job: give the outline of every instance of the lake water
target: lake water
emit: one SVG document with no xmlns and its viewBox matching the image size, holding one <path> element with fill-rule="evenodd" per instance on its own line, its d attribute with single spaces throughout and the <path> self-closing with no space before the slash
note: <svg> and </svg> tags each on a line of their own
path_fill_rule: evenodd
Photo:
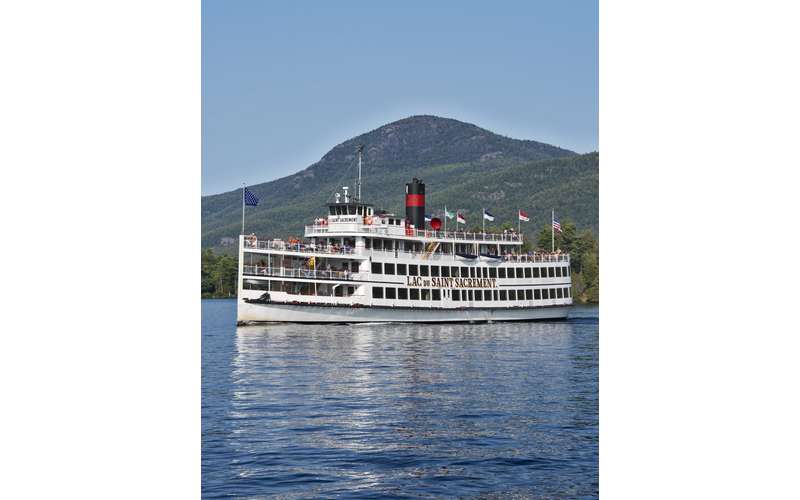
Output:
<svg viewBox="0 0 800 500">
<path fill-rule="evenodd" d="M 596 307 L 576 307 L 570 320 L 558 322 L 463 325 L 280 325 L 235 327 L 235 300 L 204 300 L 202 304 L 202 491 L 204 497 L 381 498 L 479 497 L 483 498 L 596 497 L 598 490 L 598 311 Z"/>
</svg>

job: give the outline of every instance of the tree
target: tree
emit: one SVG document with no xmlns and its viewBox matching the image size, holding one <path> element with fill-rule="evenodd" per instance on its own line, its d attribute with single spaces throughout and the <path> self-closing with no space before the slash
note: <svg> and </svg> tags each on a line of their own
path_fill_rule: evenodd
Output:
<svg viewBox="0 0 800 500">
<path fill-rule="evenodd" d="M 234 295 L 236 291 L 238 271 L 238 263 L 237 259 L 229 255 L 215 255 L 211 249 L 206 249 L 201 252 L 201 295 L 204 297 L 221 297 Z"/>
</svg>

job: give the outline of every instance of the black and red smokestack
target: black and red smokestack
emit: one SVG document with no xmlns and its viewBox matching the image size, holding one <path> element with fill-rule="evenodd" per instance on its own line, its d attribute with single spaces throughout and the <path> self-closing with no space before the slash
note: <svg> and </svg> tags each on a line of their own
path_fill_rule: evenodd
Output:
<svg viewBox="0 0 800 500">
<path fill-rule="evenodd" d="M 412 182 L 406 184 L 406 217 L 407 221 L 414 225 L 415 228 L 421 229 L 425 229 L 425 184 L 416 178 L 413 178 Z"/>
</svg>

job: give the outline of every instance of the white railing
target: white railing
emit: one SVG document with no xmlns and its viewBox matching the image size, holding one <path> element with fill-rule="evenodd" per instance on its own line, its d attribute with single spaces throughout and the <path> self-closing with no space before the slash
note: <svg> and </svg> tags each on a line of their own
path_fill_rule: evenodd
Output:
<svg viewBox="0 0 800 500">
<path fill-rule="evenodd" d="M 244 244 L 245 248 L 277 250 L 282 251 L 304 253 L 315 253 L 349 255 L 354 253 L 354 249 L 348 246 L 328 245 L 329 246 L 318 245 L 301 242 L 290 242 L 279 240 L 259 240 L 252 237 L 245 237 Z"/>
<path fill-rule="evenodd" d="M 396 254 L 398 258 L 418 259 L 427 260 L 456 260 L 463 261 L 464 259 L 451 253 L 435 253 L 425 256 L 425 252 L 402 250 L 383 250 L 373 249 L 365 251 L 365 255 L 380 257 L 392 257 Z M 506 262 L 528 262 L 532 263 L 547 262 L 569 262 L 569 254 L 565 253 L 556 254 L 542 253 L 532 253 L 530 254 L 505 254 L 501 256 L 499 260 Z M 481 254 L 480 257 L 488 257 Z"/>
<path fill-rule="evenodd" d="M 508 254 L 503 256 L 503 260 L 509 262 L 570 262 L 570 255 L 566 253 L 555 253 L 551 254 L 547 253 L 534 253 L 532 254 L 526 254 L 518 255 Z"/>
<path fill-rule="evenodd" d="M 292 278 L 319 279 L 350 280 L 356 280 L 360 279 L 360 274 L 347 271 L 338 271 L 318 270 L 300 269 L 254 266 L 245 265 L 243 268 L 243 274 L 253 276 L 287 277 Z"/>
<path fill-rule="evenodd" d="M 331 225 L 313 225 L 305 226 L 305 235 L 334 232 L 349 233 L 362 233 L 391 236 L 399 236 L 466 241 L 473 241 L 522 242 L 522 233 L 478 233 L 455 231 L 440 231 L 407 229 L 392 225 L 375 225 L 349 224 L 345 227 L 331 229 Z"/>
</svg>

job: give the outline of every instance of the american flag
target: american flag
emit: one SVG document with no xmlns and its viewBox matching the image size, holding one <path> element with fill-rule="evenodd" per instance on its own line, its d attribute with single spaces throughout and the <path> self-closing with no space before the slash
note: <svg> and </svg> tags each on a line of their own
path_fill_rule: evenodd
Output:
<svg viewBox="0 0 800 500">
<path fill-rule="evenodd" d="M 245 205 L 252 206 L 257 206 L 259 201 L 259 199 L 251 192 L 245 187 L 244 190 L 244 199 Z"/>
<path fill-rule="evenodd" d="M 552 224 L 553 230 L 560 232 L 562 232 L 561 226 L 559 221 L 555 219 L 553 219 Z"/>
</svg>

